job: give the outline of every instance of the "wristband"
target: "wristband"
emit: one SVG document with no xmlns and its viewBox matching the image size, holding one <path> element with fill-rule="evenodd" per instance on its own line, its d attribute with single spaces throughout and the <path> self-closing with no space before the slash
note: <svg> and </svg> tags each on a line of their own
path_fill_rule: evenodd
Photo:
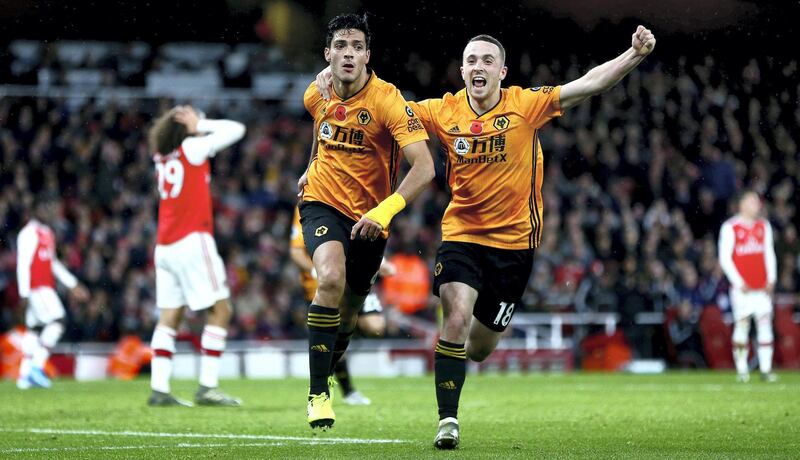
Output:
<svg viewBox="0 0 800 460">
<path fill-rule="evenodd" d="M 395 192 L 380 203 L 374 208 L 367 212 L 364 216 L 376 222 L 386 229 L 394 216 L 404 209 L 406 202 L 402 195 Z"/>
</svg>

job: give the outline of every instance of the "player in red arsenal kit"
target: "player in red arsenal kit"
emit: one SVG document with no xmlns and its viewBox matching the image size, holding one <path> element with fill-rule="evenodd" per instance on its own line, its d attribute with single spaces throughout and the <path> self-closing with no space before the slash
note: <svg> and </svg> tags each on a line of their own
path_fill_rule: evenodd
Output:
<svg viewBox="0 0 800 460">
<path fill-rule="evenodd" d="M 170 383 L 176 331 L 182 319 L 183 307 L 187 306 L 194 311 L 209 309 L 201 339 L 200 386 L 195 396 L 197 404 L 210 405 L 239 406 L 241 401 L 218 391 L 219 360 L 226 344 L 227 328 L 232 312 L 226 278 L 224 263 L 218 253 L 213 236 L 212 205 L 209 186 L 210 178 L 209 158 L 241 139 L 246 131 L 244 125 L 235 121 L 200 119 L 193 107 L 181 106 L 173 109 L 156 121 L 150 132 L 150 139 L 158 181 L 159 205 L 157 244 L 155 250 L 156 280 L 156 301 L 160 314 L 151 342 L 154 355 L 151 366 L 151 395 L 147 403 L 154 406 L 171 405 L 192 405 L 171 395 Z"/>
<path fill-rule="evenodd" d="M 768 220 L 760 218 L 761 204 L 759 196 L 753 192 L 745 192 L 739 201 L 739 214 L 726 221 L 721 228 L 719 240 L 719 262 L 731 285 L 730 296 L 735 323 L 733 335 L 734 357 L 739 381 L 745 382 L 749 381 L 749 370 L 747 361 L 750 324 L 751 318 L 756 320 L 758 347 L 757 353 L 762 380 L 773 381 L 777 378 L 771 371 L 773 350 L 773 341 L 772 318 L 773 309 L 771 297 L 773 293 L 777 272 L 772 230 Z"/>
<path fill-rule="evenodd" d="M 57 343 L 64 331 L 63 319 L 65 314 L 63 306 L 55 291 L 57 278 L 59 282 L 71 290 L 79 301 L 89 300 L 88 292 L 57 258 L 54 233 L 48 225 L 56 219 L 59 208 L 55 197 L 41 196 L 36 199 L 33 206 L 31 218 L 18 234 L 17 241 L 17 280 L 19 294 L 26 311 L 26 325 L 28 329 L 23 338 L 22 345 L 23 357 L 17 382 L 18 388 L 23 389 L 34 387 L 48 388 L 52 385 L 43 370 L 52 349 Z"/>
</svg>

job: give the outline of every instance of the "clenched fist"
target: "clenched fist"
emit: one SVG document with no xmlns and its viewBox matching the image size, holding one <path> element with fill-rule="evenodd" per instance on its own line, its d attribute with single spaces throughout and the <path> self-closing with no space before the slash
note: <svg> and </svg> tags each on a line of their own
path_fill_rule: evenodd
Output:
<svg viewBox="0 0 800 460">
<path fill-rule="evenodd" d="M 656 41 L 655 37 L 651 31 L 640 24 L 636 31 L 632 36 L 632 47 L 637 53 L 639 55 L 644 57 L 650 54 L 654 49 Z"/>
</svg>

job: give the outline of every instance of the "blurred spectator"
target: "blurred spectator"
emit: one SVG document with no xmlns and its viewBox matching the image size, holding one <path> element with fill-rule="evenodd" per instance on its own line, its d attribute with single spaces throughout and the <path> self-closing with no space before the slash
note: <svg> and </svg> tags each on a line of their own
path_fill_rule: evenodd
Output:
<svg viewBox="0 0 800 460">
<path fill-rule="evenodd" d="M 692 306 L 688 300 L 684 300 L 678 305 L 676 317 L 668 324 L 669 337 L 675 349 L 676 355 L 676 360 L 679 367 L 686 368 L 702 368 L 706 366 L 703 357 L 702 343 L 700 334 L 698 321 L 699 317 L 698 313 Z"/>
<path fill-rule="evenodd" d="M 780 292 L 797 293 L 800 287 L 797 193 L 800 180 L 798 149 L 800 114 L 791 102 L 800 99 L 800 87 L 786 72 L 797 67 L 796 59 L 762 57 L 719 61 L 700 55 L 671 56 L 666 53 L 631 74 L 620 86 L 565 114 L 540 133 L 547 166 L 543 186 L 545 228 L 535 258 L 533 274 L 519 311 L 613 311 L 624 316 L 623 326 L 638 335 L 633 324 L 637 312 L 662 311 L 679 303 L 691 307 L 683 316 L 687 321 L 709 302 L 725 307 L 727 287 L 714 260 L 717 230 L 731 212 L 727 200 L 743 185 L 758 190 L 766 199 L 766 210 L 775 230 Z M 153 114 L 175 103 L 170 100 L 102 97 L 0 97 L 0 223 L 4 229 L 0 244 L 0 324 L 5 330 L 20 320 L 14 289 L 14 241 L 33 193 L 50 189 L 62 197 L 62 218 L 55 228 L 65 264 L 88 284 L 96 299 L 87 305 L 69 301 L 67 340 L 113 340 L 128 332 L 147 338 L 154 318 L 152 257 L 156 210 L 153 164 L 143 135 Z M 213 159 L 217 243 L 227 267 L 236 315 L 231 334 L 238 338 L 291 338 L 304 336 L 304 303 L 288 258 L 288 236 L 297 178 L 307 165 L 312 123 L 258 99 L 226 99 L 222 97 L 201 102 L 209 117 L 222 115 L 247 122 L 249 135 L 243 142 Z M 430 270 L 440 236 L 439 221 L 449 199 L 441 178 L 395 220 L 387 254 L 410 251 L 423 259 Z M 134 44 L 120 48 L 115 58 L 76 62 L 104 71 L 103 85 L 142 85 L 149 66 L 166 65 L 163 52 Z M 411 71 L 402 77 L 420 98 L 438 96 L 461 85 L 455 61 L 434 62 L 416 54 Z M 589 61 L 573 56 L 542 57 L 522 67 L 515 83 L 536 85 L 564 83 L 587 69 Z M 41 64 L 58 83 L 70 66 L 59 62 L 52 47 L 43 47 Z M 30 83 L 31 74 L 22 72 L 14 81 Z M 250 79 L 240 75 L 225 82 L 247 83 Z"/>
</svg>

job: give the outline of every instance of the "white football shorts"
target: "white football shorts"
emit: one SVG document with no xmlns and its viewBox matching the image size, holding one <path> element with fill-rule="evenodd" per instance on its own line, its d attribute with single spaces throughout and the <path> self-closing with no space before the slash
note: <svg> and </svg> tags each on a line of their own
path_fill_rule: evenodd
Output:
<svg viewBox="0 0 800 460">
<path fill-rule="evenodd" d="M 749 317 L 759 318 L 768 315 L 772 315 L 773 309 L 772 301 L 767 291 L 763 290 L 743 292 L 741 289 L 731 288 L 730 293 L 731 306 L 735 321 Z"/>
<path fill-rule="evenodd" d="M 55 321 L 63 319 L 65 315 L 65 311 L 62 303 L 54 289 L 50 287 L 39 287 L 31 290 L 28 300 L 26 312 L 26 326 L 29 328 L 37 327 L 46 325 Z"/>
<path fill-rule="evenodd" d="M 214 305 L 217 301 L 229 298 L 230 292 L 227 283 L 224 263 L 218 253 L 214 239 L 209 233 L 195 232 L 172 244 L 156 246 L 154 255 L 156 270 L 156 303 L 159 309 L 174 309 L 187 305 L 194 311 L 206 309 Z"/>
</svg>

